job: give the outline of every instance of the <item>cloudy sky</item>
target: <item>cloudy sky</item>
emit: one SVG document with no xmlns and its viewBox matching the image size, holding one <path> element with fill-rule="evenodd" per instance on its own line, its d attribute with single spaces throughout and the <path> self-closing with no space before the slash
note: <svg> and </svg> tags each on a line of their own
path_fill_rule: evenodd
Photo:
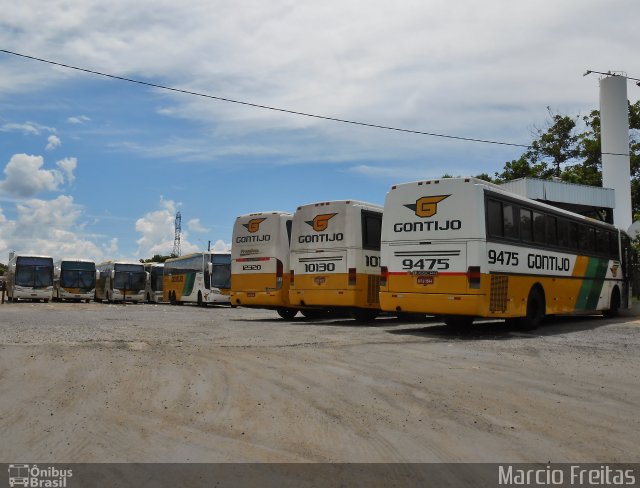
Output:
<svg viewBox="0 0 640 488">
<path fill-rule="evenodd" d="M 438 1 L 325 0 L 321 2 L 282 0 L 191 1 L 60 0 L 17 2 L 0 0 L 0 49 L 150 83 L 284 109 L 399 128 L 523 144 L 530 143 L 532 127 L 545 125 L 548 107 L 559 113 L 585 114 L 598 106 L 598 77 L 582 76 L 586 69 L 625 71 L 629 76 L 640 77 L 637 52 L 640 3 L 632 0 Z M 442 176 L 493 173 L 522 152 L 521 148 L 459 141 L 357 126 L 266 110 L 129 83 L 0 53 L 0 262 L 6 262 L 9 250 L 96 259 L 145 257 L 169 253 L 173 246 L 175 212 L 182 212 L 183 252 L 228 246 L 235 216 L 253 211 L 294 209 L 302 203 L 351 198 L 382 204 L 387 189 L 394 183 Z M 629 83 L 629 99 L 639 99 L 640 88 Z"/>
</svg>

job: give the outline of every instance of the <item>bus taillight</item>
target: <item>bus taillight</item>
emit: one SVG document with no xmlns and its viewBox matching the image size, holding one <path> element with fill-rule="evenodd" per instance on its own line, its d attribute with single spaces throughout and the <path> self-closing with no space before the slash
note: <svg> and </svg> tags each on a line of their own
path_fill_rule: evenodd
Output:
<svg viewBox="0 0 640 488">
<path fill-rule="evenodd" d="M 348 271 L 348 285 L 351 286 L 355 286 L 356 284 L 356 268 L 349 268 Z"/>
<path fill-rule="evenodd" d="M 295 278 L 295 274 L 294 270 L 290 270 L 290 286 L 293 286 L 294 284 Z"/>
<path fill-rule="evenodd" d="M 385 287 L 387 286 L 388 272 L 388 267 L 384 266 L 381 267 L 380 280 L 380 285 L 381 287 Z"/>
<path fill-rule="evenodd" d="M 481 276 L 480 271 L 480 266 L 470 266 L 467 273 L 468 281 L 468 285 L 470 289 L 479 289 L 480 287 Z"/>
<path fill-rule="evenodd" d="M 277 259 L 276 260 L 276 288 L 278 289 L 282 288 L 283 280 L 283 264 L 281 260 Z"/>
</svg>

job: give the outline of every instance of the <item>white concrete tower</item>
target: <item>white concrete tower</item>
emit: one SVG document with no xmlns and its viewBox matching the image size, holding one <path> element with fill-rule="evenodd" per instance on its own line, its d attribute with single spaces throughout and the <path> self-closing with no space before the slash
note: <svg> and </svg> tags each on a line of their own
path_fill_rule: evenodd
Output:
<svg viewBox="0 0 640 488">
<path fill-rule="evenodd" d="M 601 142 L 603 187 L 615 189 L 615 207 L 613 211 L 614 223 L 617 227 L 627 230 L 632 223 L 631 186 L 630 183 L 629 126 L 627 92 L 627 77 L 613 75 L 600 79 Z"/>
</svg>

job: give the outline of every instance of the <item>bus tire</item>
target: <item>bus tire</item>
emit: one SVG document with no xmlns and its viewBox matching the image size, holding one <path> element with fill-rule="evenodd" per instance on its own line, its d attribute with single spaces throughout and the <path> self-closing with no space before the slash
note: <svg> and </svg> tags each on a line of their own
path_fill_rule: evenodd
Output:
<svg viewBox="0 0 640 488">
<path fill-rule="evenodd" d="M 297 309 L 289 308 L 283 308 L 285 307 L 276 309 L 277 314 L 283 319 L 287 320 L 291 320 L 292 319 L 297 315 L 298 311 Z"/>
<path fill-rule="evenodd" d="M 534 330 L 539 327 L 545 316 L 545 299 L 543 294 L 537 286 L 531 289 L 528 297 L 527 304 L 526 316 L 520 319 L 518 325 L 521 330 Z"/>
<path fill-rule="evenodd" d="M 356 308 L 351 311 L 351 315 L 354 320 L 360 323 L 367 323 L 373 321 L 378 315 L 379 311 L 375 309 L 361 308 Z"/>
<path fill-rule="evenodd" d="M 444 322 L 447 327 L 454 329 L 461 330 L 472 328 L 474 317 L 472 316 L 456 315 L 444 316 Z"/>
<path fill-rule="evenodd" d="M 197 302 L 197 306 L 199 307 L 203 307 L 207 305 L 203 302 L 202 294 L 201 291 L 198 291 Z"/>
<path fill-rule="evenodd" d="M 176 299 L 175 292 L 170 292 L 169 295 L 169 301 L 171 305 L 176 305 Z"/>
<path fill-rule="evenodd" d="M 612 318 L 618 316 L 621 301 L 620 298 L 620 292 L 618 287 L 615 285 L 611 293 L 609 308 L 602 311 L 604 318 Z"/>
</svg>

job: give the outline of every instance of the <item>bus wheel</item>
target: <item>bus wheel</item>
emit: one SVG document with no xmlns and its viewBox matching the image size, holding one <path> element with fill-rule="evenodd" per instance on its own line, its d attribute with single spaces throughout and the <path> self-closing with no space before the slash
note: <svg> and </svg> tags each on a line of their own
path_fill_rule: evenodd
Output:
<svg viewBox="0 0 640 488">
<path fill-rule="evenodd" d="M 620 294 L 619 289 L 616 285 L 612 291 L 610 301 L 610 305 L 609 309 L 603 310 L 603 316 L 606 318 L 610 318 L 618 316 L 620 305 Z"/>
<path fill-rule="evenodd" d="M 365 323 L 373 321 L 378 315 L 379 311 L 375 309 L 358 308 L 352 310 L 351 315 L 357 322 L 361 323 Z"/>
<path fill-rule="evenodd" d="M 170 292 L 169 295 L 169 301 L 171 305 L 176 305 L 176 299 L 175 292 Z"/>
<path fill-rule="evenodd" d="M 544 318 L 545 314 L 545 300 L 543 295 L 538 288 L 534 288 L 530 291 L 527 303 L 527 312 L 526 316 L 521 318 L 519 322 L 519 328 L 522 330 L 534 330 L 540 325 Z"/>
<path fill-rule="evenodd" d="M 445 325 L 448 327 L 456 329 L 468 329 L 472 326 L 474 318 L 473 316 L 453 315 L 443 317 Z"/>
<path fill-rule="evenodd" d="M 297 309 L 287 308 L 279 308 L 276 310 L 278 315 L 283 319 L 287 320 L 291 320 L 292 319 L 297 315 L 298 311 Z"/>
<path fill-rule="evenodd" d="M 197 305 L 198 307 L 202 307 L 206 305 L 203 301 L 202 296 L 202 294 L 199 290 L 197 298 Z"/>
</svg>

